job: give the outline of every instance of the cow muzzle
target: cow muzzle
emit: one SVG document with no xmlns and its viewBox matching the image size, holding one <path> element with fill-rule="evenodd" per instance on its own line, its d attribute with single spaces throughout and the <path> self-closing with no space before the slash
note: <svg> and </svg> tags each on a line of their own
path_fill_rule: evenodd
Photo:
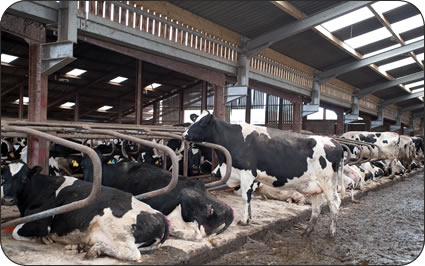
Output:
<svg viewBox="0 0 425 266">
<path fill-rule="evenodd" d="M 6 197 L 8 196 L 4 197 L 1 200 L 1 205 L 10 206 L 16 205 L 16 199 L 12 197 Z"/>
</svg>

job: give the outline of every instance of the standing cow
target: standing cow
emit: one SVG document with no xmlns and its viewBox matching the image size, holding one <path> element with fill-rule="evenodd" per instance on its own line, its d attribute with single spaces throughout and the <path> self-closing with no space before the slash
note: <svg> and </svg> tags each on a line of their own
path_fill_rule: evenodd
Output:
<svg viewBox="0 0 425 266">
<path fill-rule="evenodd" d="M 138 261 L 141 257 L 140 250 L 155 245 L 160 246 L 168 236 L 168 222 L 162 213 L 153 209 L 148 205 L 139 201 L 130 194 L 113 188 L 102 187 L 96 201 L 88 206 L 72 211 L 48 217 L 16 226 L 13 232 L 13 237 L 17 240 L 31 241 L 32 237 L 45 237 L 64 244 L 68 244 L 88 246 L 87 258 L 92 258 L 104 254 L 120 259 Z M 18 206 L 21 216 L 25 216 L 81 200 L 87 197 L 91 193 L 92 184 L 72 177 L 64 176 L 50 176 L 40 175 L 41 166 L 30 168 L 24 163 L 19 161 L 11 163 L 2 170 L 2 189 L 4 193 L 2 204 Z"/>
<path fill-rule="evenodd" d="M 205 110 L 183 135 L 187 141 L 202 141 L 214 143 L 224 146 L 230 153 L 232 157 L 232 174 L 226 185 L 233 187 L 240 186 L 241 195 L 245 202 L 243 217 L 239 224 L 247 225 L 251 218 L 251 207 L 250 203 L 252 194 L 259 186 L 267 187 L 259 182 L 270 184 L 275 187 L 283 187 L 292 189 L 303 194 L 312 195 L 312 212 L 310 223 L 305 232 L 308 236 L 312 232 L 319 216 L 324 195 L 328 203 L 331 213 L 330 235 L 334 236 L 336 231 L 336 221 L 341 200 L 337 192 L 337 177 L 339 172 L 342 184 L 343 151 L 341 146 L 331 138 L 318 136 L 304 136 L 299 134 L 246 124 L 230 124 L 216 118 Z M 217 152 L 221 167 L 220 171 L 224 174 L 226 165 L 224 156 L 221 152 Z"/>
</svg>

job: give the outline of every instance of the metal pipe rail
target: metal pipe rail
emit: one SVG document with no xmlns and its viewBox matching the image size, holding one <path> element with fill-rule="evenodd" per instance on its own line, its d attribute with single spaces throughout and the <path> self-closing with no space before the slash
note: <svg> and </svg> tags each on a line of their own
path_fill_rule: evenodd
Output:
<svg viewBox="0 0 425 266">
<path fill-rule="evenodd" d="M 214 186 L 218 186 L 226 183 L 230 177 L 231 173 L 232 164 L 232 160 L 230 152 L 224 147 L 220 145 L 206 142 L 192 142 L 198 145 L 208 147 L 217 150 L 221 151 L 225 156 L 226 158 L 226 172 L 222 178 L 220 180 L 212 182 L 205 184 L 205 187 L 209 188 Z M 184 169 L 186 173 L 185 177 L 186 175 L 187 177 L 187 168 L 188 148 L 187 141 L 180 135 L 175 134 L 167 132 L 155 132 L 154 134 L 159 136 L 168 137 L 170 138 L 182 140 L 185 146 L 184 156 L 185 160 L 183 164 L 184 168 L 186 165 L 186 170 Z"/>
<path fill-rule="evenodd" d="M 335 140 L 341 143 L 343 143 L 355 146 L 360 150 L 360 155 L 358 160 L 352 163 L 350 163 L 350 165 L 354 164 L 367 162 L 379 160 L 379 159 L 381 152 L 381 148 L 377 145 L 372 143 L 361 141 L 354 140 L 338 137 L 334 137 Z M 371 155 L 373 148 L 377 147 L 378 151 L 378 158 L 373 158 L 369 155 L 369 158 L 363 159 L 363 153 L 364 155 L 363 147 L 361 146 L 366 146 L 369 150 L 369 151 Z"/>
<path fill-rule="evenodd" d="M 171 175 L 172 175 L 170 182 L 168 185 L 160 189 L 148 192 L 135 196 L 138 200 L 146 199 L 161 195 L 170 192 L 176 185 L 178 181 L 178 162 L 177 157 L 174 152 L 167 146 L 149 141 L 144 140 L 131 136 L 125 135 L 121 133 L 116 132 L 112 130 L 100 129 L 94 129 L 86 126 L 82 127 L 89 132 L 104 134 L 114 136 L 118 138 L 129 140 L 135 143 L 138 143 L 152 148 L 156 148 L 164 151 L 171 157 L 173 167 Z"/>
<path fill-rule="evenodd" d="M 9 221 L 1 224 L 1 229 L 20 224 L 42 219 L 50 216 L 57 215 L 79 209 L 87 206 L 94 202 L 99 194 L 101 186 L 102 170 L 100 159 L 94 150 L 86 146 L 76 143 L 30 128 L 2 125 L 2 131 L 9 131 L 22 132 L 28 135 L 33 135 L 59 144 L 69 148 L 75 149 L 87 154 L 92 161 L 93 167 L 93 180 L 92 189 L 89 195 L 84 199 L 40 212 Z"/>
</svg>

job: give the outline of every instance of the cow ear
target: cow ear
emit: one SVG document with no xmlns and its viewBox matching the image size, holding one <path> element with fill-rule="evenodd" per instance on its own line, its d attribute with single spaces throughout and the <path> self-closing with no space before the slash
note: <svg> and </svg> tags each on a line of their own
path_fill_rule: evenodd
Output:
<svg viewBox="0 0 425 266">
<path fill-rule="evenodd" d="M 40 174 L 41 170 L 42 172 L 42 167 L 38 166 L 34 166 L 34 167 L 30 169 L 27 176 L 30 177 L 34 175 L 36 175 Z"/>
</svg>

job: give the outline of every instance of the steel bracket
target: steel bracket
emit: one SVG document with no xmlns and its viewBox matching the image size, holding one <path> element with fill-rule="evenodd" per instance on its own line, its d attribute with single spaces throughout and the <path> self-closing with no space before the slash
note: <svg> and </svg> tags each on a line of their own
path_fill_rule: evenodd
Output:
<svg viewBox="0 0 425 266">
<path fill-rule="evenodd" d="M 47 43 L 41 44 L 41 54 L 42 74 L 49 75 L 53 73 L 67 65 L 77 59 L 73 55 L 73 41 L 62 41 L 58 42 Z"/>
</svg>

